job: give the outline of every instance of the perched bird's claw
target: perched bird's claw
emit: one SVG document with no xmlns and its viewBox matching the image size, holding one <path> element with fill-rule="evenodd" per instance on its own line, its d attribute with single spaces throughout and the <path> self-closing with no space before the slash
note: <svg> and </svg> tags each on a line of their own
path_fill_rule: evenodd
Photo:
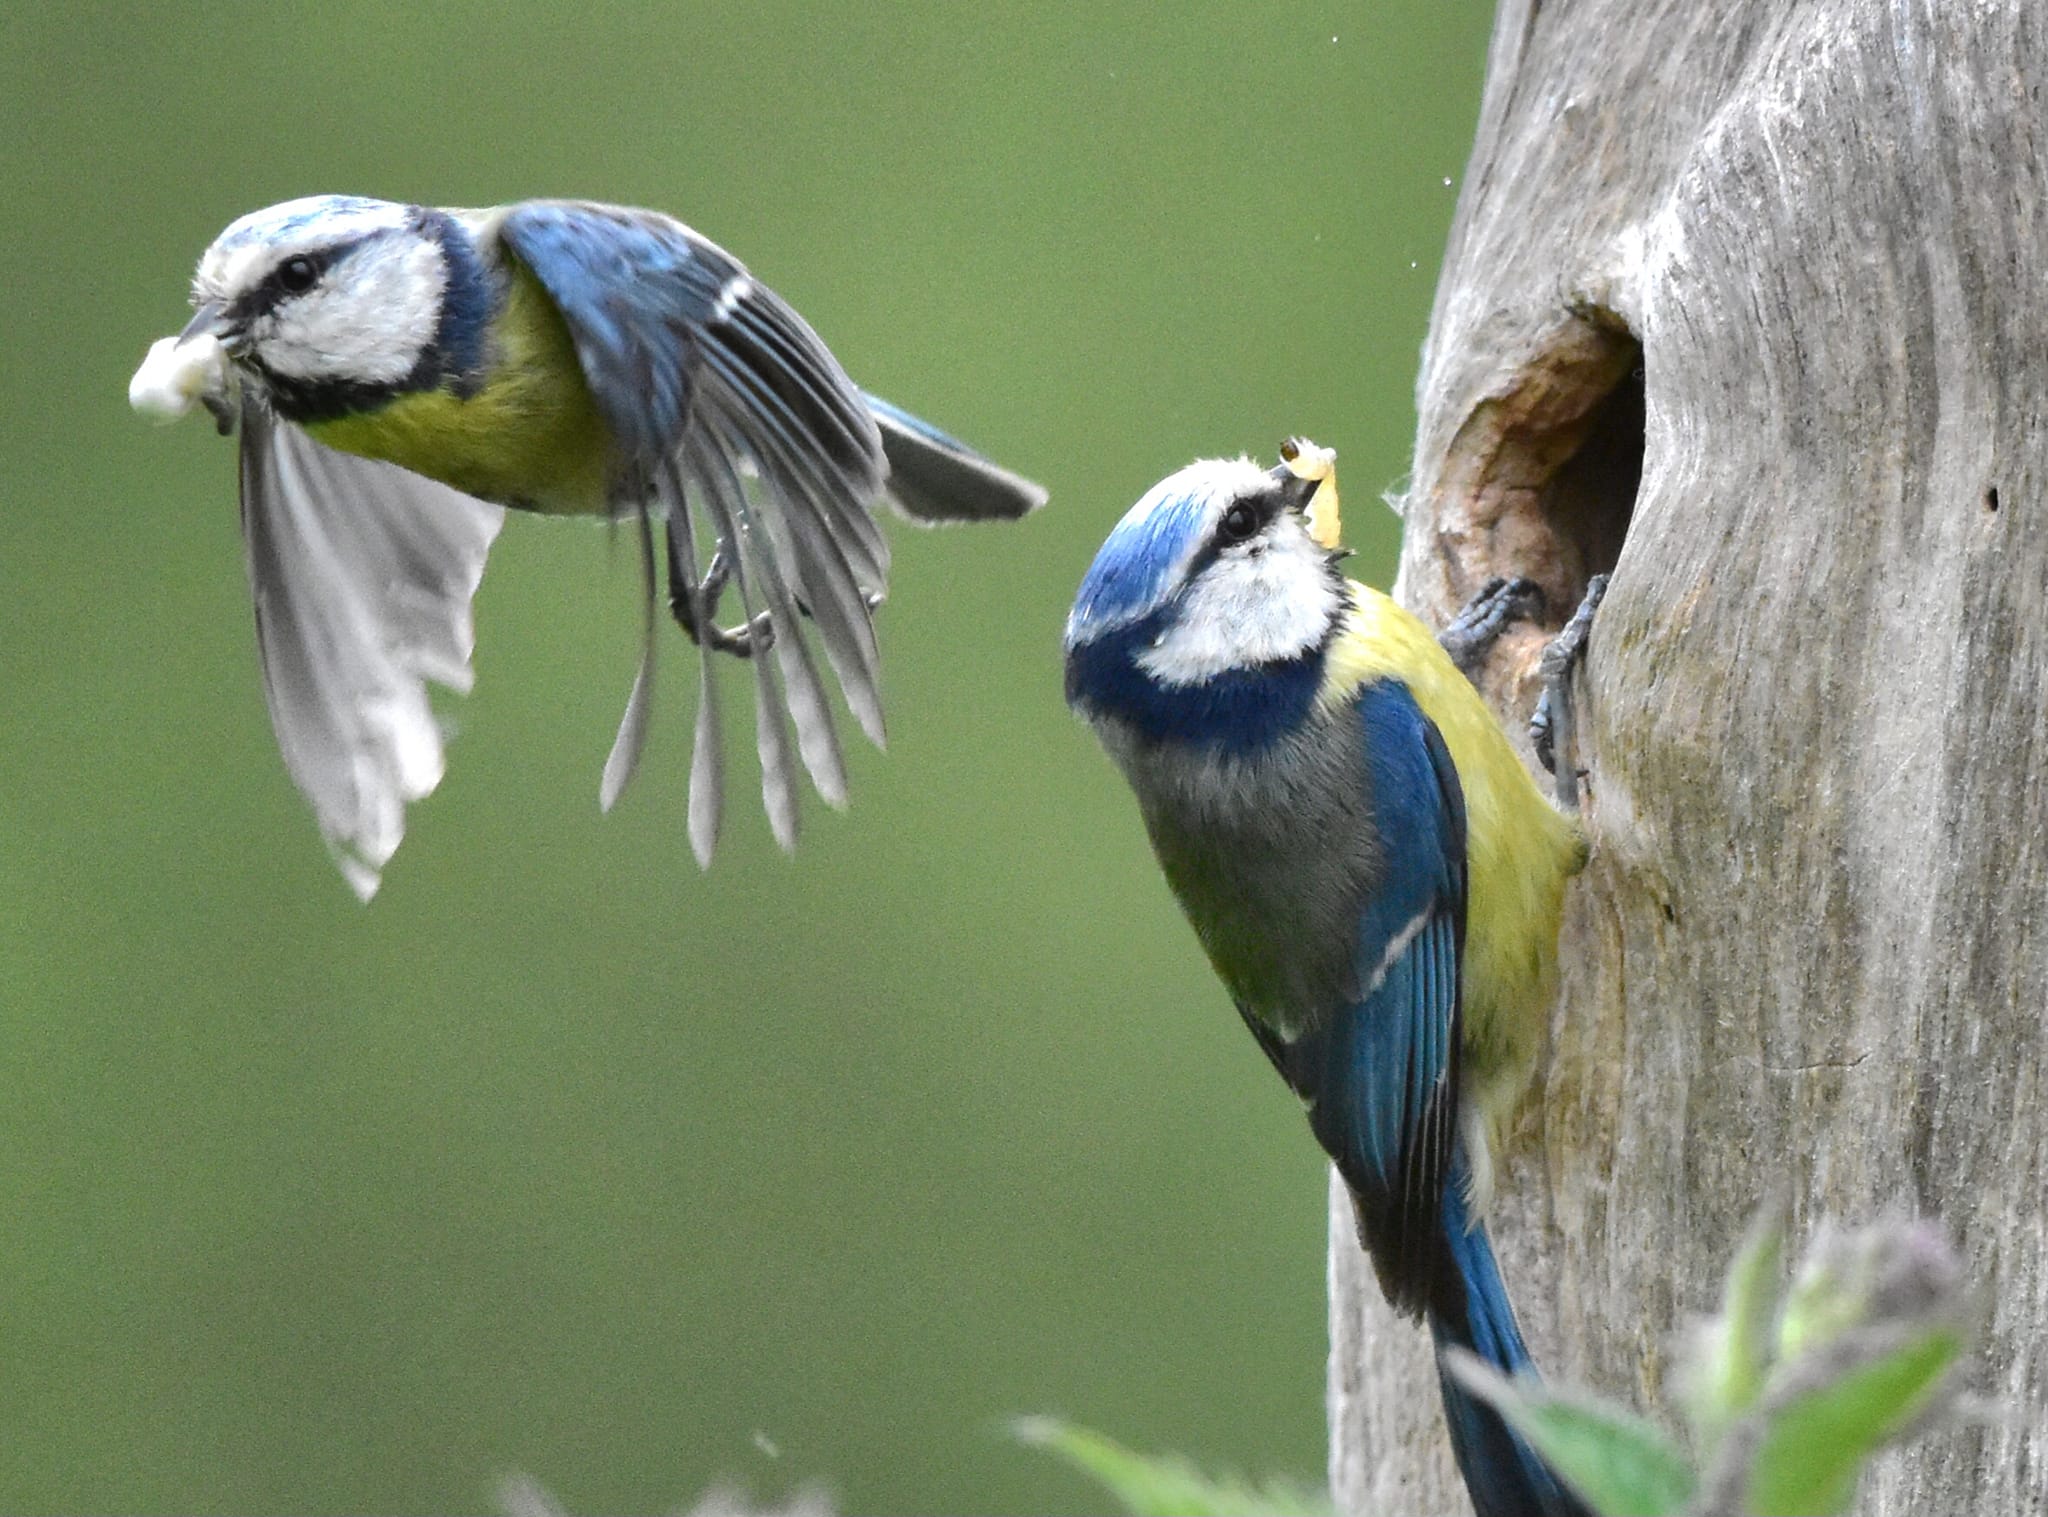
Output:
<svg viewBox="0 0 2048 1517">
<path fill-rule="evenodd" d="M 1576 717 L 1571 687 L 1574 673 L 1584 659 L 1597 609 L 1606 593 L 1610 576 L 1603 574 L 1591 577 L 1581 603 L 1563 629 L 1546 648 L 1538 668 L 1545 685 L 1529 727 L 1538 761 L 1555 777 L 1557 802 L 1568 811 L 1578 810 L 1578 780 L 1582 772 L 1577 766 Z M 1559 754 L 1565 755 L 1566 763 L 1560 769 Z"/>
<path fill-rule="evenodd" d="M 1556 766 L 1554 720 L 1552 713 L 1552 688 L 1546 686 L 1540 694 L 1529 724 L 1530 736 L 1536 757 L 1546 772 L 1556 777 Z"/>
<path fill-rule="evenodd" d="M 1497 577 L 1488 580 L 1437 638 L 1462 673 L 1474 680 L 1501 634 L 1516 622 L 1534 620 L 1541 616 L 1546 602 L 1539 586 L 1530 579 Z"/>
</svg>

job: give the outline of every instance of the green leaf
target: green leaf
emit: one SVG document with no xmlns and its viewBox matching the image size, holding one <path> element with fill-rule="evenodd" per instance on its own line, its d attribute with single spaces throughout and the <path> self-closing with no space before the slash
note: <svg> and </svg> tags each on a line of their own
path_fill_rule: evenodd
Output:
<svg viewBox="0 0 2048 1517">
<path fill-rule="evenodd" d="M 1968 1340 L 1962 1329 L 1945 1325 L 1916 1333 L 1893 1349 L 1765 1409 L 1767 1429 L 1750 1474 L 1744 1510 L 1756 1517 L 1805 1517 L 1845 1511 L 1853 1498 L 1861 1463 L 1924 1412 Z"/>
<path fill-rule="evenodd" d="M 1048 1417 L 1019 1418 L 1012 1429 L 1021 1442 L 1053 1451 L 1073 1466 L 1097 1478 L 1136 1517 L 1334 1517 L 1334 1507 L 1324 1495 L 1281 1481 L 1256 1486 L 1234 1478 L 1206 1476 L 1180 1456 L 1142 1456 L 1104 1435 Z"/>
<path fill-rule="evenodd" d="M 1782 1201 L 1759 1209 L 1724 1280 L 1720 1314 L 1699 1326 L 1688 1344 L 1679 1377 L 1684 1388 L 1684 1402 L 1698 1448 L 1711 1452 L 1731 1424 L 1754 1403 L 1771 1368 L 1785 1236 Z"/>
<path fill-rule="evenodd" d="M 1533 1378 L 1508 1379 L 1472 1354 L 1453 1348 L 1445 1352 L 1450 1371 L 1472 1392 L 1488 1402 L 1552 1469 L 1603 1517 L 1664 1517 L 1681 1511 L 1694 1492 L 1697 1477 L 1683 1455 L 1659 1428 L 1621 1409 L 1584 1395 L 1553 1390 Z"/>
</svg>

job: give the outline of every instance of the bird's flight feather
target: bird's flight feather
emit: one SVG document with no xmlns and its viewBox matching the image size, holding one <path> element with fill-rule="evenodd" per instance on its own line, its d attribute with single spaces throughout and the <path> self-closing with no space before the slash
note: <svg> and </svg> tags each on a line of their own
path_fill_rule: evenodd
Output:
<svg viewBox="0 0 2048 1517">
<path fill-rule="evenodd" d="M 568 325 L 587 384 L 623 455 L 624 493 L 674 524 L 686 545 L 685 568 L 698 569 L 694 507 L 709 550 L 724 548 L 744 603 L 758 590 L 769 603 L 782 682 L 757 676 L 757 692 L 779 704 L 772 723 L 757 722 L 765 791 L 778 836 L 794 837 L 794 808 L 781 779 L 788 769 L 779 741 L 784 713 L 796 726 L 799 753 L 828 803 L 844 800 L 843 767 L 826 700 L 811 667 L 799 610 L 808 612 L 851 711 L 877 745 L 884 736 L 871 606 L 885 589 L 889 547 L 871 513 L 888 467 L 876 423 L 864 398 L 804 321 L 724 251 L 663 215 L 579 203 L 531 202 L 512 208 L 497 225 L 500 238 L 548 292 Z M 701 859 L 715 839 L 722 787 L 715 696 L 706 670 L 693 765 L 691 839 Z M 614 797 L 631 770 L 624 728 L 606 789 Z M 645 703 L 638 684 L 628 723 Z"/>
<path fill-rule="evenodd" d="M 443 769 L 443 737 L 429 705 L 426 681 L 467 691 L 473 642 L 471 602 L 504 511 L 395 466 L 326 449 L 249 397 L 241 410 L 241 509 L 267 702 L 288 772 L 313 805 L 320 827 L 353 889 L 367 900 L 402 835 L 404 805 L 432 791 Z"/>
</svg>

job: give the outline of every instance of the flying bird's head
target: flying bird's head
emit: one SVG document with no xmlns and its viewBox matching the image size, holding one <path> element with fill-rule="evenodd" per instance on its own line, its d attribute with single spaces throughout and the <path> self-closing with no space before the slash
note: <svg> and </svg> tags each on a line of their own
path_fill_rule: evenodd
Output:
<svg viewBox="0 0 2048 1517">
<path fill-rule="evenodd" d="M 317 196 L 288 202 L 243 216 L 228 227 L 203 254 L 191 288 L 195 314 L 179 337 L 159 346 L 135 381 L 139 391 L 159 386 L 169 412 L 177 409 L 175 397 L 198 398 L 226 387 L 225 360 L 287 420 L 316 421 L 368 410 L 402 394 L 461 380 L 480 366 L 489 301 L 487 283 L 469 236 L 453 218 L 437 210 L 353 197 Z"/>
<path fill-rule="evenodd" d="M 1333 539 L 1310 512 L 1330 475 L 1327 467 L 1304 474 L 1288 463 L 1270 471 L 1245 458 L 1196 462 L 1155 485 L 1114 527 L 1085 577 L 1065 630 L 1068 701 L 1087 718 L 1119 720 L 1149 737 L 1212 740 L 1230 746 L 1257 736 L 1257 722 L 1277 715 L 1265 702 L 1304 683 L 1312 691 L 1320 658 L 1348 601 Z"/>
</svg>

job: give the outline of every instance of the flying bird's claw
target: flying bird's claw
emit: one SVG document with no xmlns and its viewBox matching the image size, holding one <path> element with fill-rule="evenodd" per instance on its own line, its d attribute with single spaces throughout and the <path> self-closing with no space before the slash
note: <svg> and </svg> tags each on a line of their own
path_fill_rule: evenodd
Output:
<svg viewBox="0 0 2048 1517">
<path fill-rule="evenodd" d="M 1463 674 L 1475 680 L 1497 640 L 1513 623 L 1538 619 L 1546 605 L 1542 591 L 1534 582 L 1525 578 L 1496 577 L 1488 580 L 1439 635 L 1439 642 Z"/>
<path fill-rule="evenodd" d="M 672 532 L 668 539 L 669 563 L 669 607 L 674 618 L 691 640 L 710 651 L 726 653 L 743 660 L 773 647 L 775 631 L 771 612 L 763 611 L 731 629 L 717 626 L 714 619 L 721 596 L 732 575 L 733 561 L 723 545 L 716 549 L 701 580 L 692 589 L 676 537 Z M 701 623 L 695 606 L 702 605 Z"/>
<path fill-rule="evenodd" d="M 1557 637 L 1547 646 L 1538 667 L 1545 686 L 1530 723 L 1531 738 L 1539 761 L 1556 778 L 1555 794 L 1559 804 L 1570 812 L 1578 809 L 1578 780 L 1583 772 L 1577 765 L 1576 715 L 1572 687 L 1573 676 L 1586 654 L 1595 615 L 1608 587 L 1609 575 L 1592 576 L 1581 603 Z M 1566 755 L 1566 763 L 1560 769 L 1559 754 Z"/>
</svg>

